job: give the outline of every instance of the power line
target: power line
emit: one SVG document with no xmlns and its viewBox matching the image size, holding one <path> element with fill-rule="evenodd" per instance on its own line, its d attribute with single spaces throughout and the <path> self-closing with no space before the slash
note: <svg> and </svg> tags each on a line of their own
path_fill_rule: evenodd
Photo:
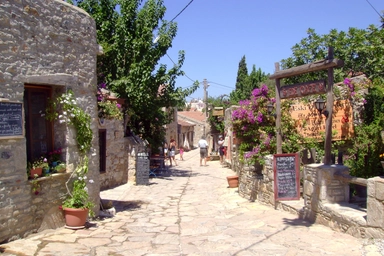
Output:
<svg viewBox="0 0 384 256">
<path fill-rule="evenodd" d="M 379 16 L 380 18 L 384 18 L 375 8 L 368 0 L 365 1 L 368 2 L 368 3 L 374 10 Z"/>
<path fill-rule="evenodd" d="M 194 1 L 192 0 L 177 14 L 170 22 L 171 22 L 177 18 L 189 5 Z"/>
<path fill-rule="evenodd" d="M 224 87 L 226 87 L 231 89 L 235 89 L 236 88 L 232 87 L 224 85 L 211 81 L 208 82 L 214 84 Z"/>
<path fill-rule="evenodd" d="M 167 53 L 166 54 L 167 56 L 176 67 L 177 65 Z M 193 82 L 197 81 L 195 80 L 194 80 L 189 77 L 184 73 L 183 77 L 184 75 L 186 77 Z"/>
</svg>

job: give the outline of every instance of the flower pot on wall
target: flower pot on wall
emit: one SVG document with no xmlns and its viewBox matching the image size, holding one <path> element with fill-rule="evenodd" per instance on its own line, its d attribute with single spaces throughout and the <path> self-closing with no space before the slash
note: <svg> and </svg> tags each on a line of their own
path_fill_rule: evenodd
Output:
<svg viewBox="0 0 384 256">
<path fill-rule="evenodd" d="M 88 214 L 88 209 L 65 208 L 64 208 L 63 208 L 65 216 L 66 228 L 73 229 L 81 229 L 85 227 L 85 224 L 87 220 Z"/>
<path fill-rule="evenodd" d="M 39 177 L 41 177 L 42 176 L 43 168 L 33 168 L 35 169 L 30 169 L 30 177 L 33 178 L 34 178 L 36 173 L 38 176 Z"/>
<path fill-rule="evenodd" d="M 227 179 L 229 187 L 230 188 L 234 188 L 238 187 L 239 179 L 240 178 L 236 175 L 237 176 L 228 176 Z"/>
</svg>

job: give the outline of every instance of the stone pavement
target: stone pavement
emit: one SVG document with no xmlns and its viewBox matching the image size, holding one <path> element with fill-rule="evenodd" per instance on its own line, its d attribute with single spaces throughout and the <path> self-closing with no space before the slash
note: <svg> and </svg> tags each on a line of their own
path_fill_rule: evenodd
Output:
<svg viewBox="0 0 384 256">
<path fill-rule="evenodd" d="M 116 188 L 101 192 L 101 199 L 112 200 L 117 212 L 114 217 L 90 222 L 90 228 L 77 231 L 61 228 L 32 235 L 27 238 L 0 245 L 0 255 L 154 255 L 312 255 L 364 255 L 371 256 L 382 255 L 382 241 L 357 239 L 349 235 L 333 231 L 329 228 L 301 220 L 295 215 L 255 202 L 251 202 L 239 196 L 236 188 L 228 188 L 226 177 L 234 174 L 232 170 L 221 166 L 218 161 L 207 162 L 208 166 L 199 167 L 199 153 L 197 149 L 184 153 L 184 161 L 178 161 L 179 165 L 170 168 L 171 174 L 167 173 L 162 177 L 151 178 L 149 186 L 139 186 L 123 185 Z"/>
</svg>

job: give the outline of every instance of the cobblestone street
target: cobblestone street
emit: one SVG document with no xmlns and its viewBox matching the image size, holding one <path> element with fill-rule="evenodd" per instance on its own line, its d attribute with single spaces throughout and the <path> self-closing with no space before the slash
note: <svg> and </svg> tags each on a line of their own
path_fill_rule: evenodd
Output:
<svg viewBox="0 0 384 256">
<path fill-rule="evenodd" d="M 76 231 L 63 228 L 41 232 L 24 239 L 0 245 L 3 255 L 349 255 L 365 255 L 369 256 L 382 255 L 380 243 L 370 240 L 361 240 L 348 235 L 332 231 L 330 228 L 300 220 L 295 215 L 274 209 L 268 206 L 246 200 L 238 195 L 237 188 L 229 188 L 225 176 L 234 175 L 233 171 L 220 165 L 219 161 L 209 161 L 207 166 L 199 166 L 199 153 L 197 149 L 184 153 L 184 161 L 178 161 L 179 165 L 170 168 L 171 174 L 167 173 L 163 177 L 151 178 L 149 186 L 136 186 L 124 185 L 102 192 L 101 196 L 103 200 L 112 200 L 117 212 L 115 217 L 91 222 L 90 228 Z"/>
</svg>

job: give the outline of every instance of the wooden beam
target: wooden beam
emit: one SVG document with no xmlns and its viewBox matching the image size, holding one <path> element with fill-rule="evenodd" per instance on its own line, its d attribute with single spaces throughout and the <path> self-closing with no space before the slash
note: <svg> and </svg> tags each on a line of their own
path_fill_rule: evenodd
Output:
<svg viewBox="0 0 384 256">
<path fill-rule="evenodd" d="M 326 119 L 325 133 L 324 154 L 324 164 L 326 165 L 330 165 L 332 164 L 332 160 L 331 156 L 332 152 L 332 128 L 333 108 L 334 102 L 333 95 L 334 75 L 334 71 L 333 67 L 332 67 L 328 69 L 328 79 L 327 94 L 326 109 L 328 112 L 328 116 Z M 328 55 L 332 58 L 334 53 L 332 47 L 329 47 L 328 51 Z"/>
<path fill-rule="evenodd" d="M 280 90 L 280 79 L 276 79 L 275 82 L 275 91 L 276 97 L 275 95 L 276 103 L 276 116 L 275 120 L 276 130 L 276 140 L 277 154 L 282 154 L 282 142 L 281 123 L 281 109 Z M 275 72 L 278 72 L 280 68 L 279 65 L 278 61 L 276 64 L 275 62 Z"/>
<path fill-rule="evenodd" d="M 308 64 L 303 65 L 284 70 L 275 71 L 275 73 L 270 76 L 269 79 L 278 79 L 290 77 L 321 70 L 329 69 L 330 68 L 341 67 L 345 64 L 342 60 L 336 59 L 325 60 L 327 59 L 323 60 L 322 60 Z"/>
</svg>

